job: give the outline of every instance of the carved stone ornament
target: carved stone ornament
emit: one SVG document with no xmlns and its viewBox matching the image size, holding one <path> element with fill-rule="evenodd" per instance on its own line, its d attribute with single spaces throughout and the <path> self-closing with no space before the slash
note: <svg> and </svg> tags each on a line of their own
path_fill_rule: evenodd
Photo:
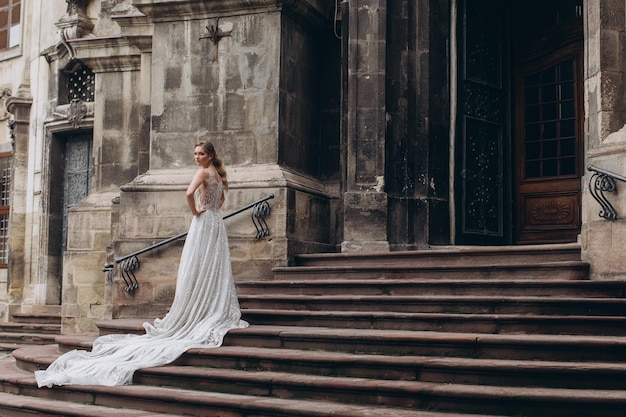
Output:
<svg viewBox="0 0 626 417">
<path fill-rule="evenodd" d="M 10 115 L 6 107 L 6 102 L 7 98 L 11 97 L 12 93 L 10 89 L 6 87 L 0 90 L 0 120 L 4 120 L 8 119 Z"/>
<path fill-rule="evenodd" d="M 16 136 L 15 135 L 15 131 L 16 123 L 14 119 L 9 119 L 8 121 L 8 125 L 10 133 L 10 141 L 12 149 L 15 149 L 15 140 Z"/>
<path fill-rule="evenodd" d="M 73 99 L 70 104 L 68 110 L 67 117 L 68 121 L 72 124 L 73 127 L 78 128 L 81 122 L 87 114 L 87 106 L 82 100 L 78 99 Z"/>
<path fill-rule="evenodd" d="M 79 128 L 82 121 L 87 117 L 93 116 L 94 112 L 94 103 L 88 103 L 76 98 L 71 100 L 70 104 L 62 105 L 58 106 L 54 111 L 54 115 L 57 116 L 66 118 L 69 123 L 75 128 Z"/>
<path fill-rule="evenodd" d="M 86 15 L 86 10 L 89 0 L 66 0 L 67 6 L 66 14 L 70 16 L 79 14 Z"/>
<path fill-rule="evenodd" d="M 67 4 L 66 14 L 61 17 L 55 25 L 59 28 L 59 32 L 61 37 L 61 43 L 66 43 L 68 40 L 81 38 L 90 34 L 93 29 L 94 25 L 90 18 L 86 15 L 87 5 L 89 4 L 89 0 L 66 0 Z"/>
</svg>

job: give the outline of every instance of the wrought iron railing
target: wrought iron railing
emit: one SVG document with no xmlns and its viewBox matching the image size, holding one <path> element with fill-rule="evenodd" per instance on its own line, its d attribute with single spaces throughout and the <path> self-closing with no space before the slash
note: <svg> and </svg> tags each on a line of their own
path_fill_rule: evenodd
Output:
<svg viewBox="0 0 626 417">
<path fill-rule="evenodd" d="M 138 288 L 139 284 L 134 272 L 141 265 L 137 256 L 163 246 L 186 236 L 188 232 L 184 232 L 122 257 L 115 259 L 114 264 L 105 263 L 103 270 L 107 275 L 107 281 L 112 282 L 115 269 L 115 265 L 120 264 L 120 270 L 123 281 L 124 280 L 126 292 L 131 292 Z M 269 228 L 265 219 L 271 210 L 269 205 L 268 200 L 273 199 L 275 195 L 271 194 L 263 198 L 223 216 L 224 220 L 247 210 L 252 209 L 251 218 L 256 230 L 255 238 L 259 239 L 269 234 Z"/>
<path fill-rule="evenodd" d="M 626 182 L 626 177 L 614 173 L 595 166 L 590 164 L 587 168 L 588 170 L 593 172 L 589 184 L 590 193 L 601 206 L 599 216 L 609 220 L 613 220 L 617 219 L 617 214 L 613 206 L 603 193 L 608 192 L 617 193 L 617 187 L 616 180 Z"/>
</svg>

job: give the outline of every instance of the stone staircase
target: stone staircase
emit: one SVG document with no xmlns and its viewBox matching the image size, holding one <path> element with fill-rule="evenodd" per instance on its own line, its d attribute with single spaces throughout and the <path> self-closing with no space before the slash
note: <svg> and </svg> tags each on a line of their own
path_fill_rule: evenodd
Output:
<svg viewBox="0 0 626 417">
<path fill-rule="evenodd" d="M 60 306 L 45 306 L 35 312 L 25 313 L 13 313 L 9 322 L 0 322 L 0 357 L 8 356 L 13 350 L 22 347 L 32 345 L 41 345 L 55 343 L 55 337 L 60 334 L 61 326 L 61 321 Z"/>
<path fill-rule="evenodd" d="M 603 416 L 626 416 L 626 281 L 589 281 L 587 264 L 581 262 L 579 245 L 548 245 L 506 248 L 443 248 L 435 250 L 381 254 L 353 254 L 303 255 L 297 258 L 298 267 L 276 268 L 272 279 L 238 283 L 241 306 L 251 327 L 229 333 L 221 349 L 192 349 L 171 365 L 137 371 L 133 386 L 115 387 L 64 386 L 51 389 L 37 389 L 31 371 L 45 368 L 60 352 L 89 347 L 96 335 L 59 335 L 53 345 L 23 347 L 13 352 L 13 358 L 0 360 L 0 416 L 139 416 L 354 417 Z M 100 323 L 100 333 L 141 333 L 141 319 L 126 319 Z"/>
</svg>

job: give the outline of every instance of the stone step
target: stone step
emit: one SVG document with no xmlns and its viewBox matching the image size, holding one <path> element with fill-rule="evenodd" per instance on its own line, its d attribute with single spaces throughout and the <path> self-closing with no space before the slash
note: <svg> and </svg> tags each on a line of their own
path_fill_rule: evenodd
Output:
<svg viewBox="0 0 626 417">
<path fill-rule="evenodd" d="M 54 343 L 56 334 L 23 333 L 7 332 L 0 332 L 0 343 L 5 344 L 16 344 L 20 345 L 25 344 L 38 344 L 36 345 Z"/>
<path fill-rule="evenodd" d="M 249 328 L 232 330 L 225 336 L 224 346 L 233 346 L 322 351 L 390 355 L 442 356 L 449 357 L 502 359 L 511 360 L 532 360 L 582 362 L 612 362 L 621 363 L 626 361 L 626 337 L 613 336 L 561 335 L 524 334 L 497 334 L 457 332 L 411 331 L 313 327 L 251 325 Z M 77 336 L 57 336 L 56 341 L 62 347 L 68 339 L 70 345 L 76 344 Z M 140 320 L 126 320 L 127 333 L 142 333 L 137 327 L 132 326 Z M 103 326 L 101 330 L 102 334 L 107 334 L 107 327 Z M 115 332 L 122 332 L 120 325 Z"/>
<path fill-rule="evenodd" d="M 381 417 L 482 417 L 476 414 L 441 413 L 416 409 L 407 409 L 339 403 L 323 400 L 319 401 L 265 397 L 217 392 L 203 392 L 176 388 L 136 385 L 117 387 L 91 386 L 56 386 L 52 388 L 37 388 L 33 373 L 18 369 L 11 360 L 0 360 L 0 385 L 3 391 L 20 392 L 20 397 L 28 402 L 35 398 L 52 398 L 60 402 L 72 402 L 106 407 L 166 414 L 205 417 L 213 416 L 246 417 L 254 416 L 273 417 Z M 61 415 L 83 416 L 82 413 Z M 136 415 L 129 413 L 129 417 Z"/>
<path fill-rule="evenodd" d="M 266 325 L 366 329 L 454 332 L 469 332 L 503 334 L 517 334 L 521 333 L 626 336 L 626 316 L 556 316 L 520 314 L 464 314 L 430 313 L 377 312 L 345 311 L 274 310 L 270 309 L 242 309 L 244 319 L 256 325 Z"/>
<path fill-rule="evenodd" d="M 422 416 L 420 409 L 448 412 L 470 411 L 482 414 L 560 416 L 621 416 L 626 405 L 626 391 L 616 389 L 602 390 L 501 386 L 394 380 L 374 380 L 370 378 L 316 376 L 277 372 L 237 371 L 174 365 L 138 371 L 135 385 L 128 387 L 92 387 L 70 386 L 52 388 L 54 398 L 60 400 L 75 400 L 89 393 L 89 398 L 101 405 L 146 409 L 150 411 L 176 412 L 188 415 L 206 415 L 196 408 L 199 401 L 205 407 L 216 407 L 215 400 L 221 407 L 234 406 L 234 402 L 248 411 L 263 398 L 263 403 L 272 402 L 273 414 L 256 410 L 259 416 L 287 415 L 294 416 L 307 415 Z M 23 395 L 37 395 L 48 390 L 25 386 L 34 383 L 33 377 L 14 378 L 0 367 L 0 382 L 6 390 L 18 386 Z M 298 414 L 296 406 L 314 407 L 316 414 Z M 324 405 L 327 414 L 317 414 L 320 405 Z M 176 398 L 176 410 L 169 404 Z M 377 402 L 384 402 L 387 406 L 381 409 Z M 359 405 L 341 402 L 359 402 Z M 393 407 L 402 404 L 404 409 Z"/>
<path fill-rule="evenodd" d="M 584 280 L 589 278 L 589 264 L 579 261 L 569 261 L 538 263 L 517 263 L 516 259 L 514 263 L 481 265 L 483 264 L 453 265 L 443 264 L 424 265 L 364 264 L 313 266 L 277 267 L 272 269 L 274 280 L 308 280 L 331 279 L 400 279 L 471 280 L 500 279 L 504 276 L 508 279 L 545 280 Z"/>
<path fill-rule="evenodd" d="M 277 294 L 288 295 L 448 295 L 501 295 L 555 297 L 572 296 L 590 298 L 625 298 L 626 290 L 626 281 L 622 280 L 591 281 L 587 280 L 514 280 L 510 279 L 456 280 L 442 279 L 438 280 L 426 279 L 319 279 L 313 280 L 240 281 L 237 285 L 239 295 Z"/>
<path fill-rule="evenodd" d="M 29 344 L 9 343 L 0 343 L 0 358 L 4 358 L 10 356 L 14 350 L 24 347 L 30 346 Z"/>
<path fill-rule="evenodd" d="M 388 380 L 434 382 L 439 383 L 556 388 L 585 389 L 592 386 L 596 389 L 611 390 L 626 390 L 626 364 L 605 362 L 576 362 L 521 360 L 499 360 L 480 358 L 437 357 L 408 355 L 392 356 L 292 349 L 275 349 L 233 346 L 223 346 L 219 348 L 190 349 L 170 366 L 188 369 L 192 367 L 213 370 L 218 369 L 263 372 L 286 373 L 305 375 Z M 24 347 L 14 352 L 17 366 L 21 369 L 29 371 L 46 368 L 60 353 L 57 345 Z M 65 351 L 73 349 L 89 349 L 93 338 L 70 341 L 65 341 Z"/>
<path fill-rule="evenodd" d="M 234 346 L 224 346 L 217 349 L 191 349 L 172 365 L 278 372 L 295 372 L 304 374 L 397 380 L 417 380 L 429 382 L 465 384 L 565 388 L 587 389 L 590 385 L 597 389 L 626 389 L 626 364 L 603 362 L 578 362 L 519 360 L 499 360 L 479 358 L 467 358 L 420 356 L 411 355 L 393 356 L 290 349 L 274 349 Z"/>
<path fill-rule="evenodd" d="M 327 311 L 401 312 L 410 313 L 490 314 L 523 314 L 617 316 L 626 316 L 626 298 L 594 298 L 526 296 L 521 297 L 492 295 L 488 296 L 452 295 L 410 295 L 406 296 L 394 295 L 291 295 L 271 294 L 249 295 L 239 295 L 239 301 L 242 309 L 257 309 Z"/>
<path fill-rule="evenodd" d="M 579 407 L 588 410 L 600 404 L 587 390 L 558 389 L 498 386 L 485 386 L 411 381 L 305 375 L 290 373 L 171 366 L 146 369 L 139 372 L 135 380 L 139 384 L 150 386 L 167 386 L 189 390 L 215 393 L 244 394 L 283 399 L 296 398 L 310 400 L 321 400 L 367 406 L 381 406 L 405 408 L 428 408 L 439 411 L 470 411 L 482 413 L 507 413 L 513 405 L 517 412 L 536 413 L 540 411 L 542 416 L 561 415 L 579 412 Z M 626 391 L 611 390 L 607 393 L 626 407 Z M 618 412 L 616 403 L 609 412 Z M 483 400 L 477 405 L 477 399 Z"/>
<path fill-rule="evenodd" d="M 27 313 L 15 313 L 11 314 L 11 322 L 16 323 L 43 324 L 61 325 L 61 316 L 60 311 L 47 311 Z"/>
<path fill-rule="evenodd" d="M 0 332 L 9 333 L 26 333 L 49 334 L 60 334 L 61 328 L 61 324 L 50 324 L 28 323 L 5 322 L 0 324 Z"/>
<path fill-rule="evenodd" d="M 297 266 L 311 266 L 372 265 L 376 266 L 385 265 L 429 266 L 436 265 L 479 265 L 488 266 L 498 264 L 507 264 L 514 260 L 519 263 L 581 261 L 581 251 L 580 244 L 573 244 L 519 245 L 514 246 L 448 247 L 434 247 L 427 250 L 401 251 L 382 253 L 336 253 L 302 254 L 296 255 L 294 259 Z"/>
<path fill-rule="evenodd" d="M 7 417 L 30 417 L 34 416 L 43 417 L 56 417 L 63 416 L 86 417 L 180 417 L 180 414 L 167 414 L 141 410 L 122 409 L 95 405 L 70 402 L 44 398 L 10 394 L 11 393 L 0 393 L 0 415 Z"/>
</svg>

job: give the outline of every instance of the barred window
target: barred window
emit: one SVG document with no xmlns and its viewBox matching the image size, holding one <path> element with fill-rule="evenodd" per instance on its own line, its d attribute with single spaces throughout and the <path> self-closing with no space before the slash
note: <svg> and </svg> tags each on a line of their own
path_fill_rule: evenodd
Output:
<svg viewBox="0 0 626 417">
<path fill-rule="evenodd" d="M 8 244 L 9 222 L 9 217 L 11 194 L 10 196 L 11 184 L 12 164 L 13 158 L 11 152 L 7 153 L 0 153 L 0 268 L 7 268 L 8 260 Z"/>
<path fill-rule="evenodd" d="M 0 50 L 6 50 L 18 46 L 21 40 L 21 31 L 22 27 L 21 22 L 21 0 L 0 0 Z"/>
<path fill-rule="evenodd" d="M 82 66 L 78 69 L 69 75 L 67 88 L 68 94 L 68 102 L 70 102 L 74 99 L 79 99 L 85 102 L 94 102 L 94 95 L 95 77 L 93 71 L 89 68 L 85 66 Z"/>
</svg>

